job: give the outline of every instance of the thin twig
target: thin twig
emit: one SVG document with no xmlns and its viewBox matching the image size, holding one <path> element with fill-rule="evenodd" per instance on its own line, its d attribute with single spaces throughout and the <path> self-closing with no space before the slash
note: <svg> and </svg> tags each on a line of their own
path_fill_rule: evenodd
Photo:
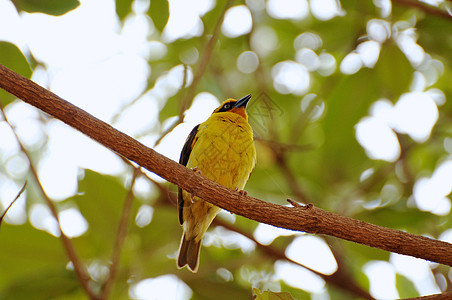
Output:
<svg viewBox="0 0 452 300">
<path fill-rule="evenodd" d="M 107 279 L 104 284 L 101 299 L 108 299 L 110 293 L 113 286 L 114 281 L 116 273 L 118 268 L 121 252 L 121 248 L 125 239 L 127 232 L 129 218 L 132 205 L 134 197 L 133 196 L 133 189 L 136 179 L 141 172 L 140 167 L 135 167 L 130 187 L 125 200 L 120 221 L 119 223 L 117 235 L 113 251 L 112 259 L 108 278 Z"/>
<path fill-rule="evenodd" d="M 31 172 L 44 199 L 57 223 L 60 234 L 61 240 L 68 256 L 73 265 L 75 273 L 81 284 L 83 289 L 90 299 L 97 300 L 98 298 L 91 289 L 89 285 L 90 277 L 86 271 L 81 261 L 80 261 L 71 241 L 65 234 L 62 229 L 57 210 L 53 203 L 48 196 L 45 191 L 40 181 L 36 170 L 31 159 L 30 155 L 23 145 L 13 127 L 9 122 L 7 117 L 3 110 L 3 106 L 0 101 L 0 110 L 6 123 L 10 126 L 15 137 L 19 145 L 21 150 L 25 155 L 29 161 L 29 167 Z"/>
<path fill-rule="evenodd" d="M 289 198 L 288 197 L 287 202 L 288 202 L 294 207 L 305 209 L 309 209 L 309 208 L 313 207 L 313 204 L 309 203 L 310 204 L 303 205 Z"/>
<path fill-rule="evenodd" d="M 26 187 L 27 183 L 27 181 L 26 180 L 23 186 L 11 203 L 8 206 L 0 217 L 0 227 L 2 223 L 2 222 L 8 211 L 21 195 L 24 191 Z"/>
</svg>

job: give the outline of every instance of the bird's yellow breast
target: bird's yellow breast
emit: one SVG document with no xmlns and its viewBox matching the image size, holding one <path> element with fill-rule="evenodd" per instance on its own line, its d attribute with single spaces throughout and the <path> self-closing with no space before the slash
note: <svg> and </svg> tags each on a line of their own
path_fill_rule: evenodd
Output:
<svg viewBox="0 0 452 300">
<path fill-rule="evenodd" d="M 223 185 L 231 189 L 243 189 L 255 164 L 256 157 L 256 153 L 254 145 L 252 129 L 245 118 L 238 114 L 229 112 L 223 113 L 215 113 L 206 121 L 199 126 L 199 130 L 189 159 L 187 165 L 188 168 L 197 168 L 201 171 L 202 175 Z"/>
</svg>

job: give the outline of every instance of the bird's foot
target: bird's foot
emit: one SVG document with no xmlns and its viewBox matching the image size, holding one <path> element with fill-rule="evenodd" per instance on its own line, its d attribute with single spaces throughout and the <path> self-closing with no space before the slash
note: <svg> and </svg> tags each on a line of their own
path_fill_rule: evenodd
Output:
<svg viewBox="0 0 452 300">
<path fill-rule="evenodd" d="M 192 167 L 192 171 L 196 173 L 201 175 L 201 169 L 200 171 L 198 167 L 194 167 L 193 169 Z"/>
<path fill-rule="evenodd" d="M 235 190 L 237 192 L 241 195 L 243 196 L 247 196 L 249 194 L 244 190 L 238 190 L 238 187 L 236 187 Z"/>
</svg>

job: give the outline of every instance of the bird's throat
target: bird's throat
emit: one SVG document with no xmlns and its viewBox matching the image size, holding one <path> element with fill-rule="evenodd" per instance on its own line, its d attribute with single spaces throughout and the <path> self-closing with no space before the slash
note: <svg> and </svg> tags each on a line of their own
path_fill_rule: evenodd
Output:
<svg viewBox="0 0 452 300">
<path fill-rule="evenodd" d="M 229 111 L 233 113 L 234 113 L 242 117 L 246 120 L 248 119 L 246 112 L 244 107 L 240 107 L 238 108 L 234 108 Z"/>
</svg>

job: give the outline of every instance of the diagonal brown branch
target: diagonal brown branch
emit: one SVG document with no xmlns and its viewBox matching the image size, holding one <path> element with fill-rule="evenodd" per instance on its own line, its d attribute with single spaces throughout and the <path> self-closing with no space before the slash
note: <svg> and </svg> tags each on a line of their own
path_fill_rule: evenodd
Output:
<svg viewBox="0 0 452 300">
<path fill-rule="evenodd" d="M 48 196 L 45 191 L 40 181 L 30 155 L 23 145 L 16 133 L 13 127 L 9 122 L 6 115 L 3 110 L 3 107 L 0 102 L 0 110 L 7 124 L 10 126 L 15 137 L 16 138 L 21 150 L 25 155 L 28 158 L 30 170 L 45 201 L 51 212 L 53 216 L 56 220 L 58 225 L 58 229 L 60 233 L 61 240 L 68 256 L 73 265 L 76 274 L 85 292 L 89 297 L 91 299 L 98 299 L 98 298 L 91 289 L 89 285 L 90 278 L 85 269 L 84 266 L 80 260 L 70 239 L 66 236 L 61 227 L 61 226 L 57 210 L 53 203 Z M 4 68 L 1 64 L 0 68 Z M 0 82 L 2 77 L 0 76 Z"/>
<path fill-rule="evenodd" d="M 429 260 L 447 265 L 452 266 L 452 244 L 433 239 L 379 226 L 332 213 L 313 206 L 308 209 L 296 207 L 288 207 L 267 202 L 233 191 L 206 178 L 201 175 L 191 171 L 183 166 L 145 146 L 134 139 L 59 97 L 29 80 L 1 65 L 0 66 L 0 87 L 26 102 L 57 118 L 114 151 L 135 162 L 141 166 L 182 188 L 192 194 L 231 212 L 259 222 L 287 229 L 331 236 L 376 248 Z"/>
</svg>

